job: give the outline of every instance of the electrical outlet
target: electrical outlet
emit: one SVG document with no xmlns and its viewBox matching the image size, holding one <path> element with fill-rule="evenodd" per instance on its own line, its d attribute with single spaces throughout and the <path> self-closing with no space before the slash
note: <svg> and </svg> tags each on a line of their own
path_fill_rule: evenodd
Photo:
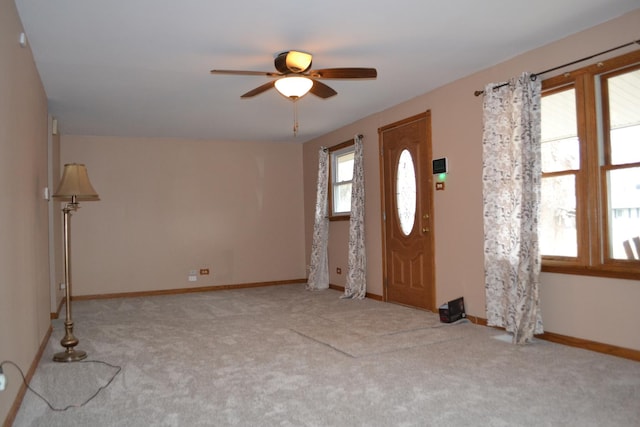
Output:
<svg viewBox="0 0 640 427">
<path fill-rule="evenodd" d="M 64 290 L 66 286 L 65 287 L 65 283 L 59 283 L 59 290 Z"/>
<path fill-rule="evenodd" d="M 200 275 L 208 275 L 210 274 L 210 270 L 208 268 L 204 268 L 199 270 Z"/>
<path fill-rule="evenodd" d="M 195 275 L 189 275 L 188 277 L 188 281 L 191 282 L 193 282 L 197 281 L 197 276 Z"/>
<path fill-rule="evenodd" d="M 338 267 L 337 269 L 336 267 L 336 272 L 338 275 L 342 274 L 342 271 L 340 267 Z"/>
</svg>

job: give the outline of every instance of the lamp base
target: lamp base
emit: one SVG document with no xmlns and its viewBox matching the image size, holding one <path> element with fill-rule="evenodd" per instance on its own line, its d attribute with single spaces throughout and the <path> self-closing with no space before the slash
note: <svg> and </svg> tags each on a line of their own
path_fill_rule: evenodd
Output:
<svg viewBox="0 0 640 427">
<path fill-rule="evenodd" d="M 54 354 L 53 359 L 56 362 L 73 362 L 82 360 L 86 358 L 87 354 L 85 351 L 72 349 L 68 349 L 68 350 Z"/>
</svg>

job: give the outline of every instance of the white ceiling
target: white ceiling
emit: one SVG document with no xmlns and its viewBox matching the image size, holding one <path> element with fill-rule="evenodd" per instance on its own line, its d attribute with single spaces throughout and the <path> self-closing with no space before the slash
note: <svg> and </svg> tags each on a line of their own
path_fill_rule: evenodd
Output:
<svg viewBox="0 0 640 427">
<path fill-rule="evenodd" d="M 169 0 L 15 0 L 48 97 L 51 114 L 57 117 L 61 133 L 69 134 L 193 138 L 262 141 L 306 141 L 507 59 L 639 8 L 639 0 L 393 0 L 253 1 Z M 273 58 L 279 51 L 300 50 L 314 54 L 313 68 L 350 67 L 375 67 L 379 71 L 377 80 L 323 80 L 339 93 L 326 101 L 309 94 L 298 102 L 300 129 L 296 139 L 293 135 L 293 104 L 272 90 L 250 99 L 240 99 L 240 95 L 268 81 L 268 77 L 210 75 L 211 68 L 274 71 Z"/>
</svg>

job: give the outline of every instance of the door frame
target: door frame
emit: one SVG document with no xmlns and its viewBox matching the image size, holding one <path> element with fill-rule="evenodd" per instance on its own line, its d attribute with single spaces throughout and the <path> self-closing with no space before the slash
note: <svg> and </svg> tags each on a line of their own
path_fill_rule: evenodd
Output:
<svg viewBox="0 0 640 427">
<path fill-rule="evenodd" d="M 379 150 L 380 189 L 381 211 L 382 270 L 383 286 L 383 301 L 388 302 L 388 276 L 387 267 L 388 257 L 386 237 L 386 210 L 385 212 L 387 194 L 385 192 L 384 143 L 383 133 L 388 130 L 402 126 L 422 119 L 426 120 L 425 150 L 427 151 L 427 165 L 422 165 L 426 170 L 421 171 L 424 176 L 421 177 L 422 181 L 423 196 L 428 198 L 428 202 L 431 210 L 428 220 L 429 234 L 427 243 L 430 247 L 431 258 L 427 261 L 428 265 L 424 267 L 430 272 L 430 279 L 433 289 L 431 301 L 428 301 L 428 305 L 433 312 L 437 312 L 436 299 L 437 289 L 435 279 L 435 265 L 434 208 L 434 203 L 433 176 L 430 166 L 433 158 L 432 153 L 432 144 L 431 113 L 430 109 L 423 112 L 378 128 Z"/>
</svg>

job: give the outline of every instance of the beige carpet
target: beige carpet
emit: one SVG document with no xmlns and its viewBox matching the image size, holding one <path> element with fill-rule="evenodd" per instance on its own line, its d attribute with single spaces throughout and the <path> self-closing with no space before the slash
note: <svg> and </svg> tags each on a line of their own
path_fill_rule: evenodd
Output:
<svg viewBox="0 0 640 427">
<path fill-rule="evenodd" d="M 497 339 L 503 332 L 470 324 L 442 325 L 435 314 L 371 300 L 357 301 L 339 299 L 339 291 L 307 292 L 302 284 L 273 287 L 145 298 L 82 301 L 73 304 L 79 348 L 89 352 L 89 360 L 99 360 L 123 367 L 112 383 L 85 406 L 57 413 L 28 391 L 14 426 L 471 426 L 640 426 L 640 363 L 542 341 L 518 347 Z M 97 363 L 57 364 L 50 360 L 63 334 L 62 320 L 54 322 L 54 333 L 31 384 L 57 408 L 82 403 L 110 380 L 116 369 Z"/>
</svg>

